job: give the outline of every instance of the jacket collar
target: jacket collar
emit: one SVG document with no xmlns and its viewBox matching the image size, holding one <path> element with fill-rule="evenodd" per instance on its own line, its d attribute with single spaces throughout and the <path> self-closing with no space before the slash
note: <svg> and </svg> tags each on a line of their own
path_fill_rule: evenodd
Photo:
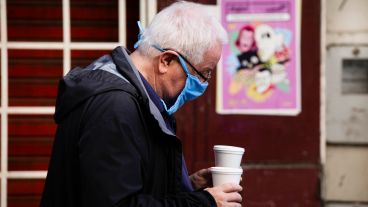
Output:
<svg viewBox="0 0 368 207">
<path fill-rule="evenodd" d="M 112 51 L 111 56 L 116 66 L 118 72 L 130 82 L 136 89 L 141 97 L 144 104 L 149 106 L 149 110 L 158 123 L 163 132 L 169 135 L 176 137 L 171 130 L 168 129 L 160 111 L 155 104 L 150 98 L 141 78 L 138 71 L 132 62 L 130 57 L 127 51 L 121 47 L 117 47 Z"/>
</svg>

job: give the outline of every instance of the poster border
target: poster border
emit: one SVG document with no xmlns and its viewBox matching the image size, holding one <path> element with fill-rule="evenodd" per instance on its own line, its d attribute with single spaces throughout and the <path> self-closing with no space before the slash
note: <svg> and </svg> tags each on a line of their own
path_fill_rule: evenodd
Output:
<svg viewBox="0 0 368 207">
<path fill-rule="evenodd" d="M 223 99 L 222 95 L 223 93 L 222 89 L 223 84 L 222 79 L 223 73 L 222 66 L 223 56 L 217 65 L 216 88 L 216 113 L 223 115 L 230 114 L 238 114 L 261 115 L 268 115 L 291 116 L 296 116 L 301 113 L 301 84 L 302 86 L 301 79 L 301 42 L 300 38 L 301 32 L 301 14 L 302 8 L 301 6 L 302 0 L 295 0 L 295 9 L 296 19 L 295 23 L 296 33 L 296 50 L 297 48 L 296 55 L 297 55 L 296 62 L 296 78 L 297 82 L 296 91 L 296 107 L 292 109 L 223 109 Z M 222 0 L 217 0 L 217 4 L 220 9 L 220 20 L 222 17 L 222 11 L 221 6 Z"/>
</svg>

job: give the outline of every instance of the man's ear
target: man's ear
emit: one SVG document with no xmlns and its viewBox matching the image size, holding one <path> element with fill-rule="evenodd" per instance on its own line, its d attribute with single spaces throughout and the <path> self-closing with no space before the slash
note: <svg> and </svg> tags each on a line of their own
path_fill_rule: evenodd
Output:
<svg viewBox="0 0 368 207">
<path fill-rule="evenodd" d="M 174 65 L 172 64 L 177 64 L 175 60 L 178 58 L 178 54 L 176 52 L 168 50 L 168 51 L 163 52 L 159 57 L 159 66 L 158 68 L 160 73 L 166 73 L 168 71 L 169 67 L 171 67 Z"/>
</svg>

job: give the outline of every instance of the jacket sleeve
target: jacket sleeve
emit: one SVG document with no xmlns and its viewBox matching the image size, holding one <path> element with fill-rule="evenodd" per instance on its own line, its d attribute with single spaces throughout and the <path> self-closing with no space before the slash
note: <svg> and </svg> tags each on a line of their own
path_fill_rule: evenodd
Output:
<svg viewBox="0 0 368 207">
<path fill-rule="evenodd" d="M 122 92 L 111 92 L 107 95 L 102 94 L 97 96 L 92 102 L 85 116 L 85 124 L 82 129 L 79 144 L 79 152 L 81 192 L 81 200 L 84 207 L 103 207 L 107 206 L 136 207 L 148 207 L 146 206 L 169 207 L 210 206 L 216 206 L 215 202 L 212 196 L 206 191 L 196 192 L 185 192 L 174 195 L 167 195 L 164 197 L 155 197 L 149 194 L 142 194 L 143 182 L 142 177 L 142 157 L 140 151 L 141 149 L 144 130 L 135 99 L 133 97 Z"/>
</svg>

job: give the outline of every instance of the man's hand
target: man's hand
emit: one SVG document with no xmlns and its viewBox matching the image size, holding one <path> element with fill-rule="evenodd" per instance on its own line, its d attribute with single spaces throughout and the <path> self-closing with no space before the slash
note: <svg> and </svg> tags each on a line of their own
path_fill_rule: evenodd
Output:
<svg viewBox="0 0 368 207">
<path fill-rule="evenodd" d="M 198 171 L 190 176 L 190 178 L 193 188 L 196 190 L 203 188 L 206 188 L 212 186 L 212 175 L 209 169 L 202 169 Z"/>
<path fill-rule="evenodd" d="M 242 198 L 239 192 L 242 191 L 242 187 L 240 185 L 229 183 L 211 188 L 204 189 L 207 191 L 213 196 L 216 202 L 217 206 L 218 207 L 241 207 Z"/>
</svg>

